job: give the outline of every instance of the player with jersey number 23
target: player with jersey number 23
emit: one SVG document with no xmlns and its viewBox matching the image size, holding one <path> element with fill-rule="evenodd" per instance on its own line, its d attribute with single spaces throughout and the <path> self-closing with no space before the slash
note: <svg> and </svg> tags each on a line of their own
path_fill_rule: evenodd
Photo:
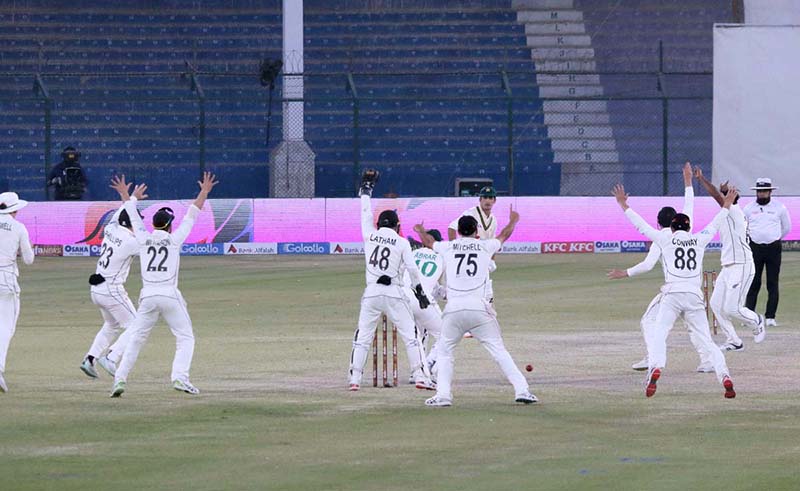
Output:
<svg viewBox="0 0 800 491">
<path fill-rule="evenodd" d="M 127 379 L 149 334 L 159 317 L 163 316 L 176 338 L 176 348 L 171 377 L 173 389 L 195 395 L 200 391 L 189 382 L 189 374 L 195 343 L 191 320 L 186 307 L 186 303 L 178 287 L 181 247 L 187 238 L 212 188 L 218 183 L 210 172 L 204 172 L 202 181 L 198 181 L 201 190 L 174 233 L 171 225 L 175 217 L 171 208 L 161 208 L 154 214 L 152 222 L 154 231 L 149 234 L 136 210 L 136 196 L 142 196 L 147 187 L 142 184 L 136 186 L 133 196 L 126 202 L 125 208 L 133 223 L 135 235 L 140 247 L 142 286 L 136 318 L 132 324 L 128 344 L 116 373 L 111 397 L 119 397 L 125 392 Z"/>
</svg>

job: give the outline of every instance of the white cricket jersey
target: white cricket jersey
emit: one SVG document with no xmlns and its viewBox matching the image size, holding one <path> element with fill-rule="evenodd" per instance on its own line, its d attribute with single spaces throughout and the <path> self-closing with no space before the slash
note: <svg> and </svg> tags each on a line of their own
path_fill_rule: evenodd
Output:
<svg viewBox="0 0 800 491">
<path fill-rule="evenodd" d="M 405 298 L 402 292 L 403 286 L 403 274 L 406 269 L 410 276 L 413 286 L 420 282 L 420 278 L 408 240 L 398 235 L 396 231 L 387 227 L 376 229 L 373 220 L 370 197 L 363 194 L 361 198 L 361 226 L 365 249 L 365 260 L 366 270 L 365 274 L 366 286 L 364 298 L 381 295 L 399 298 Z M 391 285 L 377 284 L 378 279 L 382 276 L 388 276 L 391 280 Z"/>
<path fill-rule="evenodd" d="M 745 264 L 753 262 L 752 253 L 749 245 L 746 219 L 742 209 L 737 205 L 731 205 L 729 213 L 724 222 L 720 225 L 719 232 L 722 245 L 721 258 L 721 263 L 722 267 L 734 264 Z"/>
<path fill-rule="evenodd" d="M 472 216 L 478 221 L 478 234 L 481 239 L 494 239 L 497 226 L 497 222 L 496 218 L 493 214 L 485 215 L 478 205 L 466 210 L 448 226 L 451 229 L 458 230 L 458 219 L 462 216 Z"/>
<path fill-rule="evenodd" d="M 100 254 L 95 273 L 103 276 L 107 285 L 125 285 L 133 258 L 139 254 L 139 245 L 133 232 L 119 224 L 118 219 L 120 213 L 124 208 L 124 204 L 114 215 L 109 223 L 105 226 L 100 250 Z"/>
<path fill-rule="evenodd" d="M 748 229 L 750 238 L 754 243 L 761 244 L 769 244 L 781 239 L 791 231 L 791 223 L 788 211 L 784 205 L 775 199 L 771 199 L 769 203 L 765 205 L 760 205 L 755 201 L 746 205 L 743 211 L 748 223 Z"/>
<path fill-rule="evenodd" d="M 487 288 L 489 287 L 489 264 L 493 255 L 501 249 L 501 242 L 496 239 L 483 240 L 462 237 L 454 241 L 436 242 L 433 249 L 443 257 L 445 268 L 445 275 L 447 286 L 447 304 L 445 308 L 445 312 L 468 309 L 484 309 L 486 305 Z"/>
<path fill-rule="evenodd" d="M 444 264 L 441 255 L 429 248 L 421 247 L 412 251 L 413 257 L 420 274 L 420 282 L 427 296 L 432 299 L 433 295 L 434 289 L 438 284 L 444 270 Z M 407 270 L 404 276 L 404 280 L 407 285 L 413 285 Z"/>
<path fill-rule="evenodd" d="M 196 206 L 191 205 L 177 228 L 172 234 L 162 230 L 155 230 L 149 234 L 136 210 L 136 199 L 132 197 L 124 206 L 131 219 L 140 249 L 140 263 L 143 286 L 141 297 L 162 294 L 172 295 L 177 288 L 180 265 L 180 248 L 187 238 L 200 211 Z"/>
<path fill-rule="evenodd" d="M 9 214 L 0 214 L 0 272 L 11 273 L 16 277 L 19 273 L 17 265 L 17 255 L 20 254 L 25 264 L 32 264 L 34 260 L 34 254 L 27 229 L 24 225 Z"/>
<path fill-rule="evenodd" d="M 665 279 L 665 285 L 661 288 L 662 293 L 688 292 L 701 296 L 701 292 L 703 269 L 703 259 L 706 245 L 710 242 L 729 213 L 728 209 L 722 208 L 710 224 L 699 233 L 694 234 L 684 231 L 677 231 L 666 235 L 650 226 L 633 209 L 628 208 L 625 213 L 627 218 L 636 226 L 639 231 L 652 240 L 654 246 L 658 246 L 661 252 L 661 258 Z"/>
</svg>

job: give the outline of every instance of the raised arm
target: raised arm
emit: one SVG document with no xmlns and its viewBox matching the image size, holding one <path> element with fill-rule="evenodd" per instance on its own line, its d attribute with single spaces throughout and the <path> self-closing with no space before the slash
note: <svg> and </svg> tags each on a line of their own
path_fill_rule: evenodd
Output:
<svg viewBox="0 0 800 491">
<path fill-rule="evenodd" d="M 201 187 L 197 197 L 186 213 L 177 229 L 171 234 L 175 242 L 182 245 L 188 237 L 193 227 L 196 218 L 199 214 L 209 194 L 213 188 L 218 182 L 213 174 L 209 172 L 204 172 L 202 181 L 198 181 L 198 185 Z"/>
<path fill-rule="evenodd" d="M 657 240 L 659 232 L 647 223 L 641 216 L 628 206 L 627 202 L 628 196 L 625 192 L 623 185 L 618 184 L 614 186 L 612 193 L 628 219 L 637 229 L 641 233 L 654 242 Z"/>
<path fill-rule="evenodd" d="M 193 204 L 198 210 L 202 209 L 207 198 L 209 194 L 213 188 L 218 182 L 215 177 L 211 172 L 204 172 L 202 181 L 198 181 L 198 185 L 200 186 L 200 190 Z"/>
<path fill-rule="evenodd" d="M 429 249 L 433 249 L 433 246 L 436 241 L 431 235 L 427 233 L 423 223 L 414 225 L 413 230 L 417 232 L 423 245 Z"/>
<path fill-rule="evenodd" d="M 722 208 L 714 218 L 700 233 L 699 243 L 704 247 L 713 237 L 717 232 L 721 224 L 727 218 L 731 206 L 736 197 L 738 191 L 735 186 L 730 186 L 727 193 L 724 197 Z"/>
<path fill-rule="evenodd" d="M 700 167 L 696 166 L 694 168 L 694 176 L 701 184 L 709 195 L 721 206 L 723 206 L 724 198 L 721 192 L 717 190 L 715 186 L 704 176 Z M 727 181 L 722 185 L 727 187 Z"/>
<path fill-rule="evenodd" d="M 687 161 L 684 165 L 683 169 L 684 191 L 684 203 L 682 212 L 691 218 L 689 220 L 693 220 L 694 191 L 692 183 L 692 168 L 690 162 Z"/>
<path fill-rule="evenodd" d="M 130 196 L 129 191 L 131 184 L 126 182 L 124 174 L 120 176 L 113 176 L 111 180 L 111 184 L 109 187 L 116 190 L 120 196 L 122 204 L 114 213 L 108 223 L 118 222 L 120 213 L 125 209 L 124 204 L 129 200 Z"/>
<path fill-rule="evenodd" d="M 145 193 L 147 188 L 146 184 L 140 184 L 135 186 L 133 194 L 130 197 L 125 203 L 124 207 L 130 218 L 134 233 L 138 243 L 143 244 L 146 240 L 148 233 L 140 216 L 137 209 L 137 203 L 139 199 L 143 199 L 147 197 Z"/>
<path fill-rule="evenodd" d="M 505 242 L 511 236 L 520 217 L 518 212 L 514 211 L 512 206 L 510 206 L 509 211 L 509 222 L 501 231 L 496 238 L 500 241 L 501 244 Z"/>
<path fill-rule="evenodd" d="M 609 279 L 621 279 L 638 275 L 651 271 L 661 256 L 661 248 L 655 243 L 652 244 L 648 253 L 644 260 L 626 270 L 613 269 L 606 274 Z"/>
</svg>

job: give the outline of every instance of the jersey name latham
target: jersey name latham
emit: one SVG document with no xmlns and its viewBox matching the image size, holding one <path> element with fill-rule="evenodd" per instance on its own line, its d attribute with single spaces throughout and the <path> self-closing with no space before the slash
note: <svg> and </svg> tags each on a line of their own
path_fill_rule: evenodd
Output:
<svg viewBox="0 0 800 491">
<path fill-rule="evenodd" d="M 385 245 L 389 244 L 392 245 L 396 245 L 396 239 L 394 238 L 383 237 L 376 235 L 371 234 L 369 240 L 371 242 L 377 243 L 378 244 Z"/>
</svg>

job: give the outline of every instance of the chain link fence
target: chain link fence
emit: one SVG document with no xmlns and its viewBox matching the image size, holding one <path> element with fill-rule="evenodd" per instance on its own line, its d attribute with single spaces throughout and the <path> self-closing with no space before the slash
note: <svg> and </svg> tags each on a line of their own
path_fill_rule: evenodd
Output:
<svg viewBox="0 0 800 491">
<path fill-rule="evenodd" d="M 619 181 L 634 195 L 676 195 L 682 193 L 681 165 L 689 159 L 711 175 L 711 74 L 621 73 L 590 74 L 531 72 L 414 73 L 297 75 L 289 91 L 278 77 L 274 90 L 260 85 L 255 74 L 186 72 L 173 74 L 44 76 L 35 92 L 31 91 L 32 78 L 14 76 L 0 93 L 0 122 L 9 155 L 19 155 L 19 167 L 0 170 L 0 182 L 43 194 L 46 171 L 54 164 L 63 145 L 78 146 L 90 181 L 89 199 L 113 199 L 105 185 L 111 174 L 119 172 L 148 183 L 155 197 L 192 197 L 198 171 L 212 170 L 234 186 L 226 187 L 231 197 L 353 197 L 361 171 L 371 166 L 382 171 L 387 196 L 457 196 L 459 181 L 472 179 L 493 182 L 500 195 L 604 195 Z"/>
</svg>

